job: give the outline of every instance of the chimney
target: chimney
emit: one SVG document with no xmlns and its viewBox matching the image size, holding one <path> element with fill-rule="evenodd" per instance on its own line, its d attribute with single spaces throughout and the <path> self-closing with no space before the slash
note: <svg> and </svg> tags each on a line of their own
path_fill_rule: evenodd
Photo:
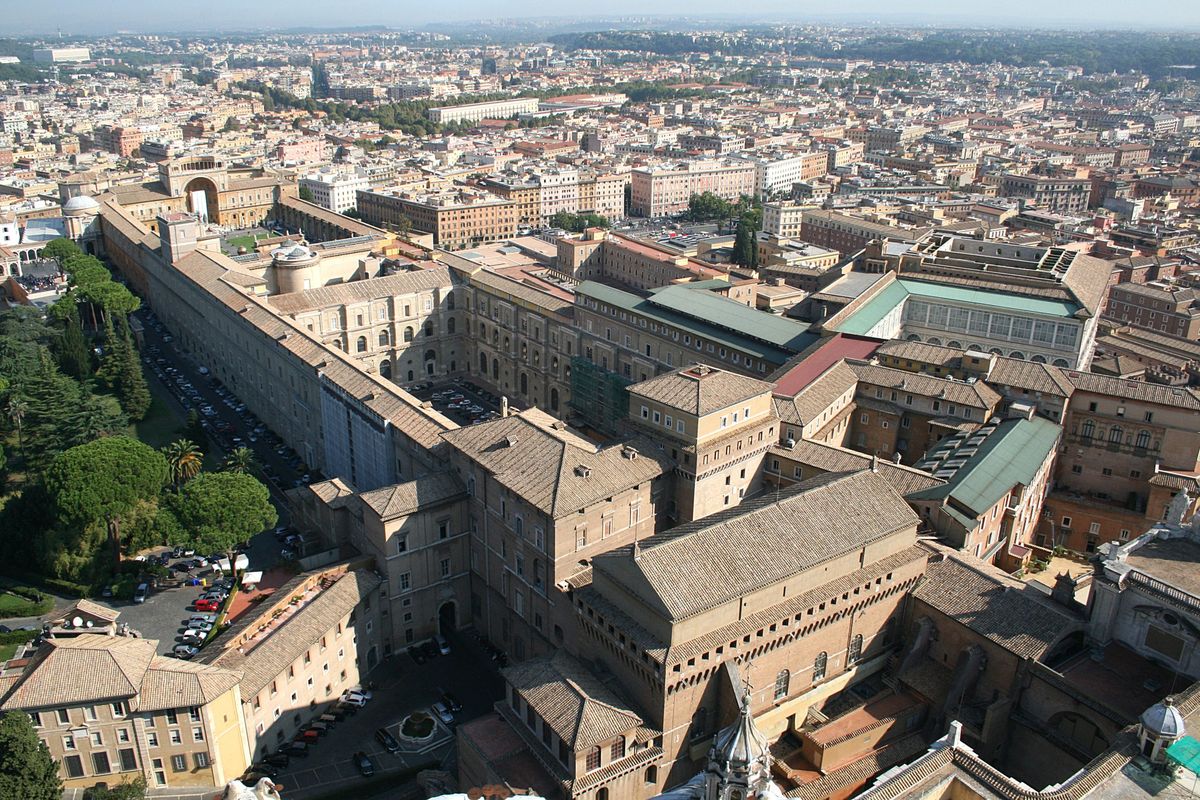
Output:
<svg viewBox="0 0 1200 800">
<path fill-rule="evenodd" d="M 506 396 L 502 396 L 500 400 L 500 418 L 506 418 L 509 414 L 509 408 L 508 399 Z"/>
<path fill-rule="evenodd" d="M 878 472 L 878 458 L 877 454 L 872 454 L 871 459 L 871 470 L 874 474 Z"/>
</svg>

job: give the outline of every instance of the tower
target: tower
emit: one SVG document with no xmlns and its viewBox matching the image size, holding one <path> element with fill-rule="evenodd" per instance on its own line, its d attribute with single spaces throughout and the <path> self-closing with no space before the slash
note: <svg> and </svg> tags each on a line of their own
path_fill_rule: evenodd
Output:
<svg viewBox="0 0 1200 800">
<path fill-rule="evenodd" d="M 751 699 L 748 686 L 741 699 L 738 718 L 733 724 L 719 732 L 710 751 L 704 784 L 704 800 L 748 800 L 752 798 L 771 798 L 782 797 L 780 790 L 772 783 L 770 773 L 771 757 L 767 740 L 754 724 L 751 708 Z"/>
</svg>

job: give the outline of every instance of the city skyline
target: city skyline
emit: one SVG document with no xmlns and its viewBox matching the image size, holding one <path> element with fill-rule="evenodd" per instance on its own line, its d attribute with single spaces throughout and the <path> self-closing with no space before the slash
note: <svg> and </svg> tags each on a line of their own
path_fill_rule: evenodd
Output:
<svg viewBox="0 0 1200 800">
<path fill-rule="evenodd" d="M 814 4 L 784 8 L 772 0 L 753 0 L 739 5 L 738 13 L 729 13 L 727 5 L 705 0 L 699 3 L 657 2 L 648 10 L 645 4 L 622 1 L 607 5 L 606 14 L 546 14 L 546 6 L 522 0 L 488 3 L 471 0 L 441 5 L 433 9 L 413 9 L 379 0 L 350 0 L 332 14 L 325 4 L 271 0 L 249 6 L 227 0 L 215 0 L 201 7 L 167 7 L 138 0 L 116 0 L 101 7 L 77 0 L 60 3 L 61 14 L 49 17 L 36 7 L 11 7 L 0 25 L 2 35 L 42 35 L 59 33 L 71 36 L 100 35 L 119 32 L 156 33 L 290 30 L 300 27 L 334 29 L 357 27 L 407 28 L 481 20 L 597 21 L 597 28 L 620 17 L 644 18 L 651 28 L 661 17 L 718 18 L 730 24 L 764 22 L 827 22 L 857 25 L 898 25 L 946 27 L 1097 29 L 1125 26 L 1143 30 L 1165 28 L 1155 20 L 1169 18 L 1171 31 L 1200 27 L 1200 7 L 1189 8 L 1164 0 L 1151 0 L 1135 7 L 1107 0 L 1098 3 L 1072 0 L 1050 5 L 1023 0 L 1005 6 L 1004 13 L 967 11 L 944 0 L 918 0 L 901 10 L 878 0 L 852 0 L 838 5 L 836 11 Z"/>
</svg>

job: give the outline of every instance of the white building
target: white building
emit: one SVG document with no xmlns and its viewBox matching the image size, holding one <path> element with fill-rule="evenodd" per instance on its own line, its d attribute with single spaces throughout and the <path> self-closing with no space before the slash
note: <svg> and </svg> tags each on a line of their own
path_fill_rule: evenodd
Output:
<svg viewBox="0 0 1200 800">
<path fill-rule="evenodd" d="M 776 191 L 790 190 L 792 185 L 802 180 L 802 173 L 807 153 L 787 156 L 775 157 L 746 157 L 746 160 L 753 164 L 755 169 L 755 180 L 754 189 L 757 196 L 764 197 Z"/>
<path fill-rule="evenodd" d="M 804 212 L 814 210 L 813 206 L 798 205 L 791 202 L 784 202 L 764 203 L 762 209 L 762 231 L 783 238 L 800 239 L 801 227 Z"/>
<path fill-rule="evenodd" d="M 338 213 L 357 208 L 357 190 L 368 189 L 370 185 L 367 175 L 363 172 L 343 173 L 330 170 L 323 170 L 303 176 L 299 182 L 300 189 L 306 189 L 312 193 L 314 203 Z"/>
<path fill-rule="evenodd" d="M 484 119 L 509 119 L 521 114 L 537 112 L 539 108 L 538 98 L 512 98 L 514 99 L 468 104 L 464 105 L 430 108 L 427 113 L 431 121 L 439 123 L 468 122 L 477 122 Z"/>
<path fill-rule="evenodd" d="M 37 63 L 51 64 L 56 63 L 77 63 L 89 61 L 91 57 L 89 48 L 44 48 L 33 50 L 33 60 Z"/>
</svg>

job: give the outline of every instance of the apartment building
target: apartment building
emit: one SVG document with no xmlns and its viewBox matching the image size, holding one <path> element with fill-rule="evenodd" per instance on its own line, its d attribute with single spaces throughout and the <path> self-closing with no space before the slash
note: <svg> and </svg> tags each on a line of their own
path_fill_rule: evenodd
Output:
<svg viewBox="0 0 1200 800">
<path fill-rule="evenodd" d="M 1091 188 L 1089 179 L 1005 173 L 1001 179 L 998 191 L 1000 196 L 1030 200 L 1035 205 L 1052 213 L 1067 215 L 1086 213 Z"/>
<path fill-rule="evenodd" d="M 1124 283 L 1112 286 L 1104 313 L 1105 318 L 1121 324 L 1194 341 L 1200 338 L 1200 291 L 1195 288 L 1176 286 L 1163 282 L 1153 282 L 1144 284 Z"/>
<path fill-rule="evenodd" d="M 150 787 L 211 787 L 240 776 L 252 759 L 243 734 L 241 672 L 157 655 L 158 640 L 91 633 L 48 640 L 29 661 L 9 661 L 1 678 L 0 710 L 28 713 L 39 736 L 59 764 L 61 778 L 67 788 L 90 786 L 98 782 L 118 783 L 142 776 Z"/>
<path fill-rule="evenodd" d="M 351 173 L 327 171 L 325 170 L 301 176 L 298 188 L 311 192 L 313 203 L 341 214 L 357 208 L 357 191 L 369 188 L 370 182 L 368 177 L 364 172 L 356 171 Z"/>
<path fill-rule="evenodd" d="M 359 216 L 368 223 L 391 229 L 404 226 L 433 235 L 435 244 L 446 250 L 459 250 L 489 242 L 501 241 L 515 235 L 517 215 L 515 202 L 487 193 L 463 188 L 430 194 L 422 194 L 396 190 L 357 190 Z"/>
<path fill-rule="evenodd" d="M 762 231 L 782 238 L 797 239 L 802 238 L 802 225 L 804 214 L 817 210 L 816 206 L 797 204 L 789 201 L 765 202 L 762 207 Z"/>
<path fill-rule="evenodd" d="M 538 111 L 539 103 L 538 98 L 514 98 L 510 99 L 442 107 L 429 108 L 426 113 L 431 121 L 444 124 L 459 122 L 476 122 L 486 119 L 510 119 L 519 115 Z"/>
<path fill-rule="evenodd" d="M 93 129 L 91 136 L 93 147 L 113 153 L 123 158 L 130 158 L 137 152 L 143 141 L 143 133 L 140 128 L 108 125 L 101 125 Z"/>
<path fill-rule="evenodd" d="M 215 638 L 190 663 L 240 676 L 235 728 L 251 761 L 277 749 L 334 704 L 345 690 L 362 684 L 360 674 L 365 674 L 391 652 L 380 621 L 384 604 L 380 578 L 371 570 L 342 564 L 313 573 L 300 573 Z"/>
<path fill-rule="evenodd" d="M 884 239 L 902 242 L 915 242 L 929 232 L 929 228 L 918 228 L 887 224 L 828 210 L 806 210 L 801 214 L 799 239 L 823 247 L 848 255 L 857 253 L 873 240 Z M 767 214 L 764 209 L 764 221 Z"/>
<path fill-rule="evenodd" d="M 631 173 L 631 189 L 630 214 L 643 217 L 660 217 L 679 213 L 687 210 L 691 196 L 708 192 L 728 201 L 735 201 L 743 195 L 752 195 L 755 190 L 755 165 L 739 160 L 717 161 L 689 161 L 676 166 L 648 167 L 634 169 Z"/>
<path fill-rule="evenodd" d="M 756 196 L 763 198 L 780 193 L 790 194 L 793 184 L 822 176 L 827 173 L 828 157 L 824 151 L 801 153 L 782 153 L 774 156 L 768 155 L 741 156 L 755 168 L 754 189 Z"/>
</svg>

